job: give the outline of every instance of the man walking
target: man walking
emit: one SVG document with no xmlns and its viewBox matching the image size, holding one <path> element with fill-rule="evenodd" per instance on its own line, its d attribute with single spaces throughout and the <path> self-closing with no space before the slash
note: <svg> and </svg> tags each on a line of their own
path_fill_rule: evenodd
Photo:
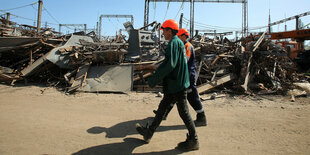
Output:
<svg viewBox="0 0 310 155">
<path fill-rule="evenodd" d="M 196 118 L 194 122 L 196 127 L 199 126 L 206 126 L 207 122 L 203 107 L 199 97 L 199 94 L 196 87 L 197 74 L 197 70 L 195 56 L 194 48 L 191 43 L 187 40 L 189 36 L 189 32 L 185 29 L 183 28 L 178 31 L 177 36 L 178 36 L 180 40 L 182 40 L 185 46 L 186 51 L 186 55 L 189 73 L 190 85 L 187 91 L 187 99 L 190 104 L 196 112 L 197 113 Z M 173 107 L 172 103 L 165 114 L 163 119 L 165 120 L 169 113 Z M 158 111 L 154 111 L 155 113 Z"/>
<path fill-rule="evenodd" d="M 189 79 L 188 69 L 185 56 L 186 55 L 184 45 L 182 41 L 176 35 L 179 29 L 177 22 L 171 19 L 164 22 L 161 28 L 163 31 L 164 38 L 169 41 L 167 48 L 165 50 L 165 58 L 162 64 L 160 65 L 152 76 L 148 78 L 148 83 L 150 87 L 154 87 L 157 84 L 163 81 L 163 90 L 164 96 L 159 105 L 155 117 L 150 126 L 143 127 L 138 123 L 136 129 L 140 135 L 141 134 L 146 142 L 150 141 L 156 129 L 160 124 L 162 120 L 164 115 L 171 104 L 177 104 L 178 112 L 184 123 L 189 132 L 187 135 L 186 141 L 179 143 L 176 148 L 185 151 L 196 150 L 200 149 L 199 148 L 198 136 L 197 136 L 194 123 L 190 115 L 186 101 L 187 95 L 186 88 L 188 88 L 190 84 Z"/>
</svg>

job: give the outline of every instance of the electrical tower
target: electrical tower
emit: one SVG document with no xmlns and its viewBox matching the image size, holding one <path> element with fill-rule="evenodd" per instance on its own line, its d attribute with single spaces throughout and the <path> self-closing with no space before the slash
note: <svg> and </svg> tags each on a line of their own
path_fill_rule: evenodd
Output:
<svg viewBox="0 0 310 155">
<path fill-rule="evenodd" d="M 268 30 L 269 28 L 269 33 L 272 33 L 270 32 L 271 30 L 271 26 L 272 26 L 283 23 L 290 20 L 296 19 L 296 30 L 299 30 L 299 25 L 298 27 L 299 23 L 299 18 L 301 17 L 310 15 L 310 11 L 297 15 L 287 18 L 271 23 L 270 22 L 270 18 L 269 16 L 269 21 L 268 28 L 269 26 Z"/>
<path fill-rule="evenodd" d="M 248 9 L 247 4 L 248 6 L 248 0 L 145 0 L 144 20 L 144 26 L 148 25 L 149 21 L 149 3 L 152 2 L 190 2 L 190 32 L 191 38 L 193 37 L 194 27 L 194 6 L 195 2 L 210 3 L 242 3 L 242 35 L 243 35 L 247 36 L 248 30 Z"/>
<path fill-rule="evenodd" d="M 61 27 L 64 26 L 68 27 L 69 26 L 80 27 L 84 27 L 84 32 L 87 33 L 86 31 L 87 29 L 87 24 L 59 24 L 59 31 L 61 34 Z"/>
<path fill-rule="evenodd" d="M 130 18 L 131 19 L 131 23 L 134 24 L 134 20 L 133 15 L 100 15 L 99 20 L 99 40 L 101 40 L 101 36 L 102 24 L 102 18 Z"/>
</svg>

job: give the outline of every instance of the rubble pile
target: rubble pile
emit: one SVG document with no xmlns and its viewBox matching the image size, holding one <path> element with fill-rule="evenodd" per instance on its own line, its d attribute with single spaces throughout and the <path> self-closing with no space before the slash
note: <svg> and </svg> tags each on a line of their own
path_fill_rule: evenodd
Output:
<svg viewBox="0 0 310 155">
<path fill-rule="evenodd" d="M 280 46 L 275 45 L 272 41 L 265 39 L 264 34 L 259 37 L 254 38 L 250 41 L 245 39 L 234 42 L 230 42 L 229 40 L 225 39 L 221 41 L 213 40 L 201 41 L 200 37 L 192 42 L 196 48 L 196 52 L 198 73 L 198 79 L 197 81 L 199 94 L 201 94 L 213 89 L 214 87 L 221 86 L 226 83 L 220 90 L 237 93 L 273 94 L 275 93 L 282 94 L 295 87 L 292 83 L 299 81 L 309 81 L 309 78 L 303 74 L 298 74 L 296 63 L 287 57 L 287 51 Z"/>
<path fill-rule="evenodd" d="M 149 88 L 147 84 L 147 79 L 153 72 L 150 66 L 155 65 L 159 65 L 163 59 L 164 51 L 167 42 L 165 42 L 159 29 L 160 25 L 155 22 L 149 25 L 154 27 L 152 30 L 134 29 L 131 23 L 126 22 L 124 25 L 129 35 L 128 41 L 122 36 L 118 36 L 116 40 L 112 41 L 105 40 L 100 42 L 94 33 L 85 34 L 83 33 L 76 33 L 62 36 L 54 35 L 58 33 L 44 33 L 45 31 L 38 33 L 33 28 L 28 26 L 29 30 L 23 29 L 21 36 L 16 36 L 12 34 L 5 37 L 3 36 L 4 28 L 1 28 L 2 37 L 0 37 L 0 80 L 13 85 L 15 81 L 23 81 L 27 82 L 31 81 L 42 82 L 61 88 L 63 91 L 72 93 L 77 91 L 92 92 L 123 92 L 135 90 L 140 91 L 154 90 L 158 91 L 162 90 L 160 85 L 155 88 Z M 200 94 L 212 91 L 222 91 L 234 93 L 259 94 L 282 94 L 298 87 L 302 87 L 299 82 L 305 82 L 309 81 L 309 76 L 297 72 L 298 68 L 295 62 L 288 57 L 286 49 L 276 45 L 271 41 L 265 38 L 265 33 L 257 36 L 243 39 L 233 42 L 225 38 L 220 40 L 206 38 L 205 36 L 195 36 L 191 41 L 195 49 L 197 64 L 198 79 L 197 80 L 198 90 Z"/>
</svg>

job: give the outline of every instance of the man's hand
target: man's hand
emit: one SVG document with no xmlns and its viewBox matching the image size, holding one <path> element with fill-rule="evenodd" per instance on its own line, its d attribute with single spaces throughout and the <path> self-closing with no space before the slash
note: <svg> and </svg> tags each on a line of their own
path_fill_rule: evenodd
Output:
<svg viewBox="0 0 310 155">
<path fill-rule="evenodd" d="M 155 79 L 153 76 L 151 76 L 146 80 L 148 81 L 148 85 L 152 88 L 154 88 L 156 84 Z"/>
</svg>

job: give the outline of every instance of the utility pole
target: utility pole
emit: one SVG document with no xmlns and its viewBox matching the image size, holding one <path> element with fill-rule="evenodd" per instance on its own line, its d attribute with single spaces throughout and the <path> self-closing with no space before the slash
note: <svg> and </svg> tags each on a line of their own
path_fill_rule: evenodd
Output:
<svg viewBox="0 0 310 155">
<path fill-rule="evenodd" d="M 193 38 L 194 26 L 194 0 L 191 0 L 190 3 L 190 38 L 192 39 Z"/>
<path fill-rule="evenodd" d="M 7 21 L 6 26 L 8 26 L 10 21 L 10 13 L 6 13 L 7 15 Z"/>
<path fill-rule="evenodd" d="M 41 24 L 41 20 L 42 6 L 43 3 L 42 0 L 39 0 L 38 11 L 37 27 L 37 32 L 40 32 Z"/>
</svg>

